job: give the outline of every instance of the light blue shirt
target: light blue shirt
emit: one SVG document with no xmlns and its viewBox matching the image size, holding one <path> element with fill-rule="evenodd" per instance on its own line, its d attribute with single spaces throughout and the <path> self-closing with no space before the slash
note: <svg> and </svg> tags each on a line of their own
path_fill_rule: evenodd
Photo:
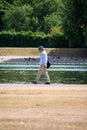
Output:
<svg viewBox="0 0 87 130">
<path fill-rule="evenodd" d="M 45 65 L 47 65 L 47 53 L 44 51 L 43 50 L 40 58 L 40 66 Z"/>
</svg>

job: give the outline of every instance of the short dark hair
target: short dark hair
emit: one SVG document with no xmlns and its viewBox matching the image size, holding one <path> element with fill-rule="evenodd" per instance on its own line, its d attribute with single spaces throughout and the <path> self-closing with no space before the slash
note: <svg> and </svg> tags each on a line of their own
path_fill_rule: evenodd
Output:
<svg viewBox="0 0 87 130">
<path fill-rule="evenodd" d="M 44 50 L 43 46 L 39 46 L 38 49 L 39 50 Z"/>
</svg>

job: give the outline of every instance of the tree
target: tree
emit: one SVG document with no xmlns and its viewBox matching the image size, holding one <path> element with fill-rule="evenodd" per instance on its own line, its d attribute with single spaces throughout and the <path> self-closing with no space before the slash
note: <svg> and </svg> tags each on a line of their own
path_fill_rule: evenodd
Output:
<svg viewBox="0 0 87 130">
<path fill-rule="evenodd" d="M 85 37 L 87 37 L 87 35 L 86 35 L 84 35 L 84 31 L 85 33 L 86 34 L 85 29 L 86 27 L 87 29 L 87 23 L 86 25 L 87 21 L 87 1 L 85 0 L 64 0 L 63 3 L 64 1 L 65 8 L 64 12 L 63 25 L 64 33 L 66 37 L 69 41 L 69 47 L 84 47 L 85 45 Z"/>
<path fill-rule="evenodd" d="M 60 1 L 62 0 L 37 0 L 39 1 L 35 0 L 14 0 L 13 5 L 8 9 L 10 10 L 6 11 L 3 19 L 5 26 L 5 27 L 7 30 L 11 29 L 15 29 L 17 31 L 25 30 L 40 31 L 47 33 L 49 33 L 51 29 L 52 28 L 56 26 L 60 26 L 61 22 L 61 16 L 59 12 L 60 12 L 61 6 Z M 52 21 L 51 19 L 52 17 Z"/>
<path fill-rule="evenodd" d="M 84 7 L 83 20 L 83 24 L 82 29 L 83 27 L 83 32 L 85 39 L 85 45 L 87 48 L 87 0 L 84 0 L 83 5 L 84 3 Z"/>
<path fill-rule="evenodd" d="M 7 11 L 10 7 L 12 3 L 13 5 L 13 1 L 15 0 L 0 0 L 0 30 L 3 30 L 4 28 L 4 23 L 2 19 L 5 13 L 5 11 Z"/>
<path fill-rule="evenodd" d="M 44 16 L 44 26 L 45 32 L 49 32 L 50 33 L 53 27 L 54 28 L 56 27 L 59 26 L 57 27 L 61 26 L 61 19 L 59 19 L 57 14 L 53 13 L 49 15 L 48 14 L 45 18 Z"/>
<path fill-rule="evenodd" d="M 31 21 L 33 21 L 35 25 L 36 20 L 35 22 L 36 19 L 32 19 L 32 17 L 31 17 L 33 12 L 33 8 L 29 5 L 23 5 L 25 6 L 21 6 L 17 7 L 19 6 L 15 7 L 16 6 L 11 7 L 11 8 L 8 12 L 7 10 L 3 19 L 5 26 L 7 30 L 12 29 L 17 30 L 15 31 L 25 30 L 25 31 L 30 29 L 31 30 L 32 29 L 31 25 Z"/>
</svg>

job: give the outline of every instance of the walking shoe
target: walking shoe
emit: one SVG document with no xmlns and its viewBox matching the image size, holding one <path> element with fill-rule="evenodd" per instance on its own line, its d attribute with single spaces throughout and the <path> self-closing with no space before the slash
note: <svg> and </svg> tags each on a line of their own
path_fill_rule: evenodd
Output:
<svg viewBox="0 0 87 130">
<path fill-rule="evenodd" d="M 50 82 L 46 82 L 45 84 L 52 84 Z"/>
<path fill-rule="evenodd" d="M 32 81 L 33 84 L 37 84 L 37 82 L 36 81 Z"/>
</svg>

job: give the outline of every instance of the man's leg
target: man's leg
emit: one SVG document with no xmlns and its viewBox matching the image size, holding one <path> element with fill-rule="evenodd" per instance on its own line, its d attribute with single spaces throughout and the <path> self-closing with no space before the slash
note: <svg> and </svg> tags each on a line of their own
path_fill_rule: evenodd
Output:
<svg viewBox="0 0 87 130">
<path fill-rule="evenodd" d="M 42 74 L 42 72 L 41 67 L 38 71 L 36 78 L 35 82 L 36 81 L 38 83 L 40 78 Z"/>
<path fill-rule="evenodd" d="M 43 72 L 43 73 L 46 78 L 48 83 L 52 82 L 50 80 L 50 79 L 49 75 L 47 71 L 47 70 L 46 68 Z"/>
<path fill-rule="evenodd" d="M 40 78 L 42 74 L 46 77 L 47 81 L 47 83 L 50 83 L 50 78 L 46 68 L 42 67 L 38 70 L 38 71 L 35 82 L 33 83 L 38 83 Z"/>
</svg>

